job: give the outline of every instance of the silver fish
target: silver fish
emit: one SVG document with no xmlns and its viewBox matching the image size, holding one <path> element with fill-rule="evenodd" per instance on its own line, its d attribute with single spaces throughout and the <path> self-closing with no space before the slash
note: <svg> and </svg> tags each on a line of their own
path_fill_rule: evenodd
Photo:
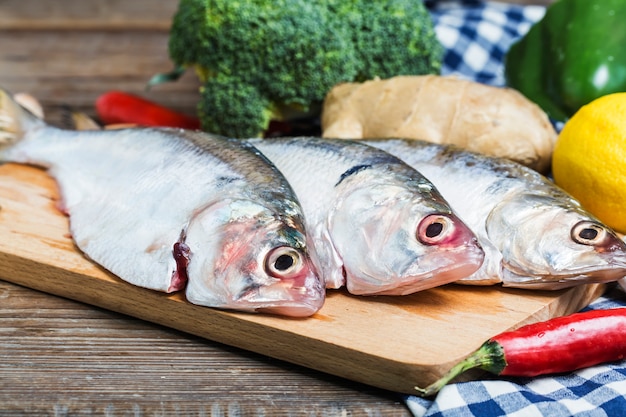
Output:
<svg viewBox="0 0 626 417">
<path fill-rule="evenodd" d="M 579 203 L 548 179 L 535 171 L 508 160 L 485 156 L 444 145 L 437 145 L 422 141 L 398 139 L 364 140 L 368 144 L 399 156 L 430 179 L 460 216 L 476 234 L 485 252 L 485 261 L 482 267 L 470 277 L 459 281 L 467 284 L 488 285 L 502 282 L 503 286 L 538 289 L 562 289 L 582 283 L 607 282 L 614 281 L 626 275 L 626 246 L 613 231 L 581 207 Z"/>
<path fill-rule="evenodd" d="M 416 171 L 392 155 L 356 142 L 301 137 L 248 140 L 274 163 L 292 185 L 303 207 L 310 246 L 314 247 L 314 260 L 328 288 L 338 288 L 344 285 L 350 293 L 360 295 L 404 295 L 452 282 L 472 273 L 481 265 L 484 255 L 473 234 L 453 212 L 432 184 Z"/>
<path fill-rule="evenodd" d="M 138 128 L 115 131 L 68 131 L 49 126 L 18 105 L 6 91 L 0 91 L 0 160 L 40 165 L 46 168 L 60 186 L 63 208 L 69 216 L 72 236 L 77 246 L 90 258 L 122 279 L 138 286 L 166 292 L 186 289 L 186 297 L 191 303 L 218 308 L 264 312 L 290 316 L 309 316 L 320 309 L 325 299 L 325 289 L 309 256 L 301 207 L 289 184 L 276 168 L 254 148 L 244 142 L 213 137 L 197 132 L 169 129 Z"/>
</svg>

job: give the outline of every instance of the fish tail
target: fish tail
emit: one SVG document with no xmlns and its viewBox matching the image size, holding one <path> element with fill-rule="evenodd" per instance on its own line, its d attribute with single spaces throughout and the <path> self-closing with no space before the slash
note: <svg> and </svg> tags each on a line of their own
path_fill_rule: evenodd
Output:
<svg viewBox="0 0 626 417">
<path fill-rule="evenodd" d="M 0 149 L 11 145 L 21 140 L 27 131 L 38 125 L 46 124 L 40 119 L 16 102 L 11 94 L 4 89 L 0 89 Z"/>
</svg>

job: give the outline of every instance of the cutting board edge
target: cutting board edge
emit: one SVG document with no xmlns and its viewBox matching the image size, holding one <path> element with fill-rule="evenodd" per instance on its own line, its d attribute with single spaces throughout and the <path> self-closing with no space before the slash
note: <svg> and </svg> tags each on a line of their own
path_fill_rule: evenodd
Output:
<svg viewBox="0 0 626 417">
<path fill-rule="evenodd" d="M 275 330 L 270 332 L 275 338 L 267 339 L 268 328 L 253 320 L 245 320 L 246 314 L 230 312 L 194 305 L 186 301 L 178 295 L 169 295 L 131 285 L 115 278 L 103 279 L 92 277 L 30 259 L 0 252 L 0 270 L 9 271 L 10 278 L 4 277 L 0 278 L 12 283 L 113 311 L 214 341 L 257 353 L 387 390 L 409 394 L 415 393 L 414 386 L 423 387 L 435 381 L 457 362 L 464 358 L 451 358 L 446 362 L 435 365 L 415 362 L 403 362 L 366 353 L 306 337 L 301 334 Z M 554 301 L 516 325 L 516 327 L 556 315 L 568 314 L 578 310 L 599 296 L 604 288 L 604 284 L 590 284 L 591 289 L 576 288 L 566 293 L 569 301 L 562 303 Z M 47 274 L 53 278 L 42 280 L 27 273 L 29 264 L 38 263 L 47 268 Z M 75 290 L 70 291 L 62 284 L 64 279 L 90 280 L 89 285 L 74 285 Z M 120 297 L 104 297 L 100 295 L 112 291 L 122 293 L 129 302 L 116 302 Z M 156 302 L 161 303 L 168 314 L 157 314 L 153 308 L 143 308 Z M 458 377 L 458 381 L 468 380 L 479 374 L 475 372 Z M 562 311 L 550 312 L 554 304 Z M 294 352 L 294 346 L 301 350 L 299 355 Z M 241 332 L 246 334 L 247 338 L 241 338 Z M 231 330 L 235 324 L 236 331 Z"/>
<path fill-rule="evenodd" d="M 9 271 L 9 278 L 1 275 L 0 279 L 22 286 L 137 318 L 207 339 L 345 378 L 392 391 L 406 390 L 399 385 L 393 375 L 421 374 L 429 368 L 429 364 L 404 363 L 396 361 L 306 337 L 300 334 L 270 329 L 254 321 L 243 319 L 246 313 L 234 313 L 191 304 L 177 295 L 173 296 L 142 288 L 121 281 L 100 279 L 38 262 L 47 268 L 48 279 L 39 279 L 25 271 L 37 261 L 0 252 L 0 270 Z M 117 302 L 118 296 L 100 296 L 110 291 L 121 292 L 127 297 L 128 302 Z M 161 303 L 167 314 L 158 315 L 153 308 L 143 308 L 156 302 Z M 71 289 L 63 285 L 63 279 L 77 279 Z M 80 285 L 82 280 L 92 280 L 88 285 Z M 294 346 L 300 350 L 301 354 L 294 353 Z M 268 330 L 274 337 L 268 340 Z M 245 338 L 240 337 L 242 333 L 246 334 Z"/>
</svg>

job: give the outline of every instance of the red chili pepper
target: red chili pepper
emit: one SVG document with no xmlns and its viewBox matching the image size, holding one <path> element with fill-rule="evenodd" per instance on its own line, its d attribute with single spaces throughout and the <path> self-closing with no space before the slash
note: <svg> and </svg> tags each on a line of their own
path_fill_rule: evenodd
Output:
<svg viewBox="0 0 626 417">
<path fill-rule="evenodd" d="M 176 127 L 188 129 L 200 129 L 200 123 L 198 118 L 180 113 L 138 96 L 119 91 L 111 91 L 101 95 L 96 101 L 95 105 L 98 116 L 101 122 L 105 124 L 131 123 L 143 126 L 172 127 Z"/>
<path fill-rule="evenodd" d="M 424 389 L 415 387 L 419 394 L 423 396 L 434 395 L 452 379 L 470 369 L 479 368 L 497 375 L 522 376 L 527 377 L 555 373 L 567 372 L 607 362 L 622 360 L 626 355 L 626 307 L 604 310 L 592 310 L 552 319 L 524 326 L 516 330 L 502 333 L 489 339 L 476 351 L 453 367 L 448 373 Z"/>
</svg>

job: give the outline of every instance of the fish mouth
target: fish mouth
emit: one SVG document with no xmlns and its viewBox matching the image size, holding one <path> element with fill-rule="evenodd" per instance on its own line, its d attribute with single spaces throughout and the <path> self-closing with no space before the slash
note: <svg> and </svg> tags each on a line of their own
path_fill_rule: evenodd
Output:
<svg viewBox="0 0 626 417">
<path fill-rule="evenodd" d="M 443 251 L 442 256 L 444 261 L 440 267 L 421 273 L 416 273 L 408 275 L 402 278 L 391 281 L 389 285 L 382 286 L 378 283 L 373 285 L 356 285 L 348 280 L 347 286 L 350 293 L 356 295 L 390 295 L 399 296 L 412 294 L 421 291 L 455 282 L 472 274 L 478 270 L 484 261 L 484 253 L 477 244 L 474 251 L 464 248 L 464 250 L 458 250 L 456 256 L 451 256 L 450 251 Z"/>
<path fill-rule="evenodd" d="M 264 302 L 260 301 L 249 301 L 244 303 L 240 300 L 237 306 L 229 309 L 237 310 L 241 312 L 251 312 L 268 314 L 288 317 L 299 318 L 309 317 L 319 311 L 323 305 L 325 298 L 325 292 L 313 295 L 309 294 L 305 299 L 298 299 L 277 301 L 273 300 Z"/>
<path fill-rule="evenodd" d="M 518 266 L 503 263 L 502 276 L 502 283 L 504 287 L 546 290 L 558 290 L 583 284 L 606 283 L 614 282 L 626 277 L 626 246 L 614 233 L 606 233 L 597 244 L 591 243 L 587 245 L 592 246 L 596 249 L 585 257 L 581 257 L 577 260 L 579 265 L 568 268 L 537 272 L 533 273 L 522 269 Z M 579 222 L 584 225 L 593 224 L 589 222 Z"/>
<path fill-rule="evenodd" d="M 282 305 L 276 306 L 258 307 L 255 311 L 259 313 L 282 316 L 294 318 L 304 318 L 309 317 L 318 312 L 321 307 L 322 306 L 315 303 L 309 305 L 298 303 L 290 304 L 286 303 Z"/>
<path fill-rule="evenodd" d="M 459 266 L 458 265 L 445 269 L 440 270 L 420 276 L 412 277 L 413 279 L 408 283 L 404 285 L 398 285 L 392 288 L 386 289 L 376 292 L 369 291 L 366 295 L 385 295 L 400 296 L 409 295 L 421 291 L 441 286 L 455 282 L 464 277 L 470 275 L 478 269 L 474 264 L 464 264 Z M 350 292 L 354 294 L 351 290 Z"/>
<path fill-rule="evenodd" d="M 298 318 L 308 317 L 319 311 L 323 305 L 325 300 L 325 289 L 321 287 L 319 288 L 302 288 L 285 290 L 289 295 L 291 299 L 284 299 L 281 301 L 274 301 L 265 303 L 257 302 L 253 309 L 255 312 L 289 317 Z"/>
<path fill-rule="evenodd" d="M 263 313 L 297 318 L 311 316 L 321 309 L 325 300 L 326 290 L 315 274 L 309 272 L 291 280 L 276 280 L 270 285 L 251 285 L 235 299 L 234 303 L 240 305 L 239 309 Z"/>
<path fill-rule="evenodd" d="M 585 268 L 564 273 L 559 274 L 525 275 L 518 274 L 509 269 L 504 268 L 502 287 L 538 290 L 559 290 L 585 284 L 602 284 L 617 281 L 626 277 L 626 265 L 621 265 L 613 268 L 609 267 L 599 269 L 597 268 Z"/>
</svg>

